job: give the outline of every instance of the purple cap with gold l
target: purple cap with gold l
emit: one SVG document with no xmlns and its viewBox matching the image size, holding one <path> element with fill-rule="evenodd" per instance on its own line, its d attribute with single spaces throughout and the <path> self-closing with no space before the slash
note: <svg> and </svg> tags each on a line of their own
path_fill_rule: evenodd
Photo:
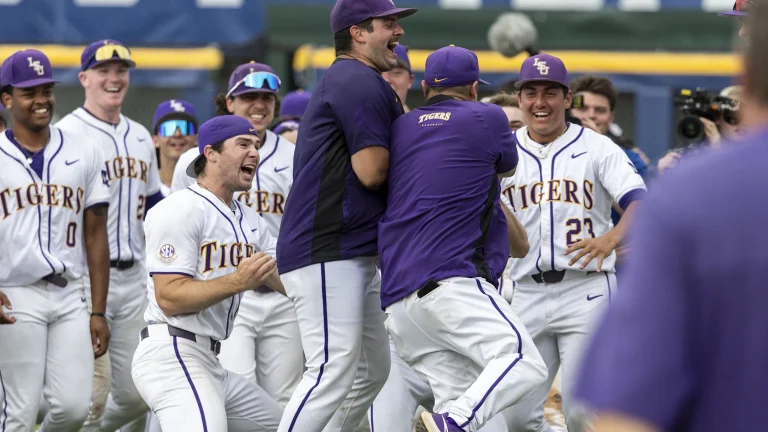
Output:
<svg viewBox="0 0 768 432">
<path fill-rule="evenodd" d="M 255 92 L 267 92 L 277 94 L 281 84 L 279 77 L 275 74 L 274 70 L 268 65 L 251 61 L 251 62 L 238 66 L 231 74 L 229 80 L 229 89 L 226 97 L 235 97 L 243 94 Z"/>
<path fill-rule="evenodd" d="M 479 67 L 477 55 L 473 52 L 467 49 L 451 45 L 439 49 L 430 54 L 426 59 L 425 74 L 425 78 L 426 84 L 430 87 L 454 87 L 468 85 L 478 82 L 487 85 L 489 83 L 479 78 Z"/>
<path fill-rule="evenodd" d="M 85 71 L 104 63 L 114 61 L 122 61 L 130 68 L 136 67 L 136 63 L 131 58 L 130 50 L 124 46 L 121 42 L 113 39 L 104 39 L 92 43 L 86 47 L 81 56 L 81 70 Z"/>
<path fill-rule="evenodd" d="M 258 133 L 248 120 L 242 117 L 231 115 L 223 115 L 211 119 L 201 125 L 198 132 L 198 146 L 200 154 L 189 164 L 186 170 L 186 174 L 193 178 L 197 177 L 194 171 L 195 164 L 199 159 L 204 157 L 204 150 L 206 146 L 213 146 L 230 138 L 242 135 L 252 135 L 258 137 Z"/>
<path fill-rule="evenodd" d="M 748 16 L 749 8 L 754 4 L 754 0 L 736 0 L 733 7 L 732 11 L 719 12 L 718 15 L 722 16 L 743 17 Z"/>
<path fill-rule="evenodd" d="M 331 12 L 330 18 L 331 28 L 334 33 L 362 22 L 370 18 L 379 18 L 391 16 L 396 16 L 399 18 L 404 18 L 417 12 L 419 9 L 411 8 L 397 8 L 392 0 L 337 0 Z"/>
<path fill-rule="evenodd" d="M 29 88 L 52 83 L 58 83 L 59 81 L 53 79 L 52 75 L 53 69 L 49 60 L 45 54 L 38 50 L 30 49 L 15 52 L 4 61 L 0 67 L 0 87 L 10 86 L 18 88 Z"/>
<path fill-rule="evenodd" d="M 399 44 L 395 47 L 394 52 L 398 59 L 398 65 L 407 71 L 411 72 L 411 66 L 408 54 L 408 47 L 402 44 Z"/>
<path fill-rule="evenodd" d="M 196 114 L 196 110 L 193 104 L 187 101 L 175 99 L 172 99 L 159 104 L 155 112 L 153 120 L 153 126 L 152 130 L 156 132 L 158 126 L 164 121 L 168 119 L 185 119 L 193 122 L 197 127 L 198 121 Z"/>
<path fill-rule="evenodd" d="M 563 61 L 554 56 L 547 54 L 539 54 L 528 58 L 524 61 L 521 67 L 519 79 L 515 82 L 514 86 L 519 90 L 527 83 L 534 82 L 551 82 L 559 84 L 569 89 L 568 73 Z"/>
</svg>

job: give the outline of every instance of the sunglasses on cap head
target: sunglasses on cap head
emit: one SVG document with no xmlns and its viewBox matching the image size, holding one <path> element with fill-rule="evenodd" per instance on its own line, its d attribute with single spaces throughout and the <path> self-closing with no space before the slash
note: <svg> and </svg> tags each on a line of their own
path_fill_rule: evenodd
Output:
<svg viewBox="0 0 768 432">
<path fill-rule="evenodd" d="M 126 47 L 119 45 L 112 44 L 108 44 L 98 48 L 95 53 L 93 57 L 96 61 L 103 61 L 111 59 L 116 55 L 119 59 L 126 60 L 131 60 L 131 56 L 130 51 Z"/>
<path fill-rule="evenodd" d="M 174 119 L 176 120 L 168 120 L 158 125 L 157 135 L 163 137 L 170 137 L 174 136 L 177 130 L 183 136 L 195 135 L 196 131 L 195 124 L 188 120 Z"/>
<path fill-rule="evenodd" d="M 239 81 L 231 88 L 227 94 L 228 98 L 241 84 L 248 88 L 257 89 L 267 89 L 273 91 L 278 91 L 282 82 L 277 75 L 267 72 L 254 72 L 249 74 Z"/>
</svg>

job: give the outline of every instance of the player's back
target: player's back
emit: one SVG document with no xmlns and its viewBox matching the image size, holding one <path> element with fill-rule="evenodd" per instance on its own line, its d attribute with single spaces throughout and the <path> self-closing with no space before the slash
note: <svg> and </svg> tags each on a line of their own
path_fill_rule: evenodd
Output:
<svg viewBox="0 0 768 432">
<path fill-rule="evenodd" d="M 390 159 L 388 205 L 379 225 L 379 246 L 382 270 L 382 298 L 384 307 L 422 285 L 429 279 L 439 280 L 451 277 L 482 277 L 494 284 L 504 267 L 509 252 L 506 240 L 506 221 L 498 203 L 499 197 L 498 164 L 501 157 L 499 136 L 487 131 L 499 126 L 505 113 L 498 107 L 476 102 L 458 101 L 451 98 L 438 96 L 438 102 L 416 109 L 398 119 L 393 126 Z M 509 132 L 507 144 L 515 151 Z M 492 238 L 502 241 L 487 243 Z"/>
</svg>

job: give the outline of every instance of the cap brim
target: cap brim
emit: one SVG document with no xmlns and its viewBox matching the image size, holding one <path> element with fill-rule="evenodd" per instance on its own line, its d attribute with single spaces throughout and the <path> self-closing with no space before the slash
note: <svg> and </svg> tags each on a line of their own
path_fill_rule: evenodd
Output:
<svg viewBox="0 0 768 432">
<path fill-rule="evenodd" d="M 86 68 L 88 69 L 92 69 L 100 65 L 112 62 L 122 62 L 126 64 L 129 68 L 134 68 L 136 67 L 136 63 L 134 61 L 126 59 L 115 58 L 111 58 L 106 60 L 100 61 L 96 61 L 91 64 Z"/>
<path fill-rule="evenodd" d="M 198 177 L 195 173 L 194 167 L 197 161 L 202 157 L 205 157 L 202 154 L 195 157 L 188 166 L 186 170 L 186 174 L 190 177 L 192 178 L 196 178 Z"/>
<path fill-rule="evenodd" d="M 261 89 L 257 88 L 253 88 L 245 87 L 245 88 L 238 90 L 236 90 L 229 95 L 233 97 L 238 96 L 245 94 L 252 93 L 268 93 L 277 94 L 278 92 L 274 90 L 262 88 Z"/>
<path fill-rule="evenodd" d="M 519 91 L 525 84 L 539 82 L 549 82 L 553 83 L 558 84 L 568 89 L 570 89 L 569 85 L 560 81 L 551 79 L 535 78 L 537 79 L 522 80 L 515 82 L 514 87 Z"/>
<path fill-rule="evenodd" d="M 405 18 L 416 13 L 419 10 L 415 8 L 394 8 L 387 11 L 376 14 L 371 16 L 373 18 L 379 18 L 391 16 L 396 16 L 399 18 Z"/>
<path fill-rule="evenodd" d="M 482 85 L 490 85 L 490 83 L 484 80 L 480 79 L 478 79 L 478 83 Z"/>
<path fill-rule="evenodd" d="M 54 79 L 48 78 L 39 78 L 37 79 L 29 80 L 14 84 L 9 84 L 15 88 L 30 88 L 38 86 L 43 85 L 54 83 L 59 83 L 60 81 Z"/>
<path fill-rule="evenodd" d="M 716 15 L 720 16 L 739 17 L 743 17 L 748 16 L 748 12 L 739 11 L 735 11 L 730 11 L 720 12 Z"/>
</svg>

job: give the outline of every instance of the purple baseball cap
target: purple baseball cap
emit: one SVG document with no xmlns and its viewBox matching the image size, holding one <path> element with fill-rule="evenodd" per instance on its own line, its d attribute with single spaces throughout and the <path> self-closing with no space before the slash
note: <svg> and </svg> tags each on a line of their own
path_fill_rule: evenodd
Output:
<svg viewBox="0 0 768 432">
<path fill-rule="evenodd" d="M 4 61 L 0 67 L 0 87 L 10 86 L 18 88 L 29 88 L 47 84 L 61 82 L 53 79 L 52 75 L 53 69 L 49 60 L 45 54 L 38 50 L 32 49 L 29 49 L 15 52 Z"/>
<path fill-rule="evenodd" d="M 519 79 L 514 84 L 515 88 L 519 90 L 527 83 L 532 82 L 553 82 L 569 88 L 568 72 L 562 60 L 554 56 L 547 54 L 539 54 L 526 59 L 521 66 Z"/>
<path fill-rule="evenodd" d="M 749 8 L 751 6 L 754 4 L 754 0 L 736 0 L 733 7 L 732 11 L 719 12 L 718 15 L 720 16 L 743 17 L 748 16 Z"/>
<path fill-rule="evenodd" d="M 281 102 L 281 107 L 279 115 L 282 116 L 301 117 L 306 109 L 311 97 L 311 93 L 300 89 L 286 94 Z"/>
<path fill-rule="evenodd" d="M 298 130 L 300 125 L 300 119 L 293 117 L 286 117 L 281 119 L 280 119 L 272 129 L 273 132 L 278 135 L 284 132 L 289 131 Z"/>
<path fill-rule="evenodd" d="M 136 67 L 136 63 L 131 58 L 130 50 L 124 46 L 121 42 L 113 39 L 104 39 L 92 43 L 86 47 L 81 56 L 81 70 L 85 71 L 104 63 L 112 61 L 122 61 L 130 68 Z"/>
<path fill-rule="evenodd" d="M 277 94 L 281 84 L 279 77 L 275 74 L 274 70 L 268 65 L 251 61 L 251 62 L 238 66 L 231 74 L 229 80 L 229 89 L 226 97 L 235 97 L 243 94 L 257 92 L 267 92 Z"/>
<path fill-rule="evenodd" d="M 155 112 L 153 122 L 153 131 L 157 132 L 157 127 L 167 119 L 185 119 L 193 122 L 197 128 L 198 123 L 198 119 L 196 115 L 196 110 L 193 104 L 187 101 L 173 99 L 159 104 Z"/>
<path fill-rule="evenodd" d="M 398 59 L 398 63 L 399 67 L 403 68 L 410 72 L 411 72 L 411 66 L 408 54 L 408 47 L 402 44 L 399 44 L 395 47 L 394 52 Z"/>
<path fill-rule="evenodd" d="M 473 52 L 467 49 L 451 45 L 439 49 L 430 54 L 426 59 L 425 74 L 425 78 L 426 84 L 430 87 L 454 87 L 468 85 L 478 82 L 487 85 L 489 83 L 479 78 L 479 67 L 477 55 Z"/>
<path fill-rule="evenodd" d="M 411 8 L 397 8 L 392 0 L 337 0 L 331 12 L 330 18 L 331 28 L 334 33 L 362 22 L 370 18 L 379 18 L 391 16 L 396 16 L 399 18 L 404 18 L 417 12 L 419 9 Z"/>
<path fill-rule="evenodd" d="M 206 146 L 213 146 L 230 138 L 242 135 L 251 135 L 258 138 L 258 134 L 256 130 L 247 119 L 233 115 L 222 115 L 214 118 L 202 124 L 198 131 L 198 146 L 200 154 L 189 164 L 186 170 L 186 174 L 193 178 L 197 178 L 194 169 L 195 164 L 200 158 L 204 158 L 204 150 Z"/>
</svg>

